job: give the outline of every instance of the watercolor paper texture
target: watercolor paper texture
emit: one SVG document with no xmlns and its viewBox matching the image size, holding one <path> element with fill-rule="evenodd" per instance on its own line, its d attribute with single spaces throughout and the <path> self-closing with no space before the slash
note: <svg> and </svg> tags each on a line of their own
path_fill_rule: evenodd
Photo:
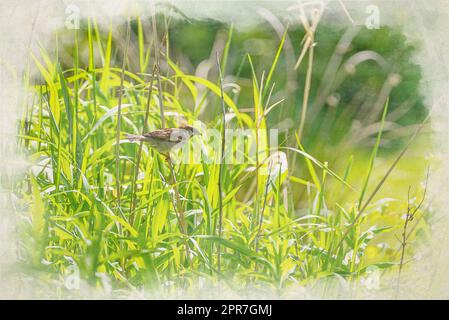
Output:
<svg viewBox="0 0 449 320">
<path fill-rule="evenodd" d="M 449 63 L 447 1 L 82 1 L 66 1 L 2 1 L 0 5 L 0 133 L 0 297 L 11 299 L 36 298 L 168 298 L 395 299 L 449 299 L 447 150 Z M 151 139 L 128 139 L 150 132 Z"/>
</svg>

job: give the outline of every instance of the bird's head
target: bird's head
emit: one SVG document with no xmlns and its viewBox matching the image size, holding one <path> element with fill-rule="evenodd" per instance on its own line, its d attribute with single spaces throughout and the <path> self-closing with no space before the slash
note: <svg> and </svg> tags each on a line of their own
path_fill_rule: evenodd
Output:
<svg viewBox="0 0 449 320">
<path fill-rule="evenodd" d="M 195 128 L 189 125 L 182 125 L 184 126 L 180 126 L 179 129 L 182 129 L 188 131 L 189 135 L 192 136 L 197 135 L 201 135 L 201 133 Z"/>
</svg>

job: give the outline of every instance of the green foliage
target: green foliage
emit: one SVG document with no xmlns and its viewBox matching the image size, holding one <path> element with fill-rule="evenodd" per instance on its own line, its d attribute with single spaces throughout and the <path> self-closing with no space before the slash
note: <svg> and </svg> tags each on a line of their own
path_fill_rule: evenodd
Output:
<svg viewBox="0 0 449 320">
<path fill-rule="evenodd" d="M 197 120 L 203 108 L 211 112 L 209 127 L 219 127 L 221 114 L 217 103 L 221 95 L 218 81 L 191 74 L 172 57 L 164 56 L 168 69 L 161 73 L 161 87 L 157 86 L 144 72 L 154 61 L 140 18 L 132 24 L 138 61 L 136 72 L 126 69 L 122 91 L 120 87 L 121 67 L 114 50 L 123 50 L 112 38 L 113 30 L 101 31 L 93 20 L 79 34 L 74 41 L 79 50 L 87 49 L 88 61 L 78 60 L 78 50 L 73 53 L 73 67 L 66 67 L 43 50 L 33 60 L 46 84 L 29 86 L 35 96 L 29 128 L 23 125 L 19 137 L 33 164 L 26 181 L 19 182 L 18 188 L 31 205 L 29 218 L 21 228 L 27 264 L 58 279 L 70 265 L 77 265 L 82 277 L 93 285 L 101 286 L 104 275 L 111 280 L 114 289 L 130 288 L 193 287 L 199 278 L 236 284 L 240 287 L 264 285 L 279 290 L 293 283 L 305 284 L 326 276 L 357 277 L 377 268 L 394 265 L 396 253 L 377 245 L 385 234 L 400 227 L 403 203 L 391 200 L 388 207 L 382 199 L 372 203 L 356 222 L 359 205 L 370 184 L 388 106 L 376 121 L 381 124 L 371 158 L 358 167 L 366 178 L 361 186 L 359 173 L 352 174 L 353 158 L 344 164 L 324 161 L 310 152 L 313 130 L 300 141 L 297 137 L 278 150 L 274 150 L 261 138 L 257 143 L 258 151 L 276 151 L 287 160 L 269 167 L 266 157 L 258 159 L 258 164 L 225 164 L 221 175 L 222 191 L 223 232 L 220 238 L 218 181 L 221 167 L 202 156 L 196 164 L 176 164 L 174 168 L 175 180 L 171 179 L 169 166 L 159 154 L 145 145 L 139 150 L 139 146 L 126 140 L 123 133 L 139 134 L 143 128 L 155 129 L 161 126 L 158 97 L 163 96 L 167 127 L 178 126 L 176 115 L 191 123 Z M 226 91 L 222 99 L 233 120 L 226 124 L 229 129 L 266 128 L 270 111 L 278 108 L 270 89 L 283 85 L 277 75 L 285 65 L 282 56 L 287 33 L 272 48 L 271 62 L 267 67 L 252 55 L 245 55 L 241 75 L 250 79 L 250 89 L 242 86 L 240 98 L 233 92 Z M 173 50 L 187 53 L 195 65 L 204 58 L 195 42 L 210 48 L 215 37 L 201 25 L 193 24 L 181 30 L 190 36 L 170 31 Z M 236 70 L 233 52 L 241 36 L 228 30 L 224 61 L 223 70 Z M 122 96 L 118 154 L 116 148 L 118 97 Z M 179 231 L 178 208 L 184 212 L 187 224 L 186 233 Z M 254 109 L 250 114 L 241 111 L 242 99 Z M 221 246 L 221 268 L 217 270 L 217 249 Z M 120 206 L 117 202 L 118 184 L 120 188 Z M 196 141 L 207 152 L 208 146 Z M 360 46 L 367 41 L 361 35 Z M 390 97 L 389 110 L 395 101 Z M 181 198 L 174 197 L 175 189 Z M 144 112 L 149 102 L 149 113 Z M 118 163 L 120 176 L 116 176 Z M 262 78 L 262 70 L 268 71 Z"/>
</svg>

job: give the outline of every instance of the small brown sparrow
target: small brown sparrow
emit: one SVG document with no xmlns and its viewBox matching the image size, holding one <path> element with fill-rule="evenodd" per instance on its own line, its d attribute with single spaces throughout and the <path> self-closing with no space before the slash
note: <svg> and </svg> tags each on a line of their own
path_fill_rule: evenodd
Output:
<svg viewBox="0 0 449 320">
<path fill-rule="evenodd" d="M 170 152 L 171 151 L 180 147 L 186 142 L 194 135 L 200 135 L 200 132 L 195 128 L 188 125 L 184 125 L 177 128 L 168 128 L 156 130 L 142 135 L 126 134 L 127 138 L 131 141 L 142 141 L 147 143 L 153 148 L 160 153 L 169 158 Z"/>
</svg>

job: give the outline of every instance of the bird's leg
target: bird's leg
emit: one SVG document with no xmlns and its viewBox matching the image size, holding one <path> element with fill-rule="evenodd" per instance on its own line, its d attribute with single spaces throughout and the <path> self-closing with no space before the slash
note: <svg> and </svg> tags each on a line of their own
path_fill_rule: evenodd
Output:
<svg viewBox="0 0 449 320">
<path fill-rule="evenodd" d="M 165 159 L 169 164 L 171 161 L 170 153 L 166 153 L 166 155 L 164 152 L 163 157 L 164 155 Z"/>
</svg>

